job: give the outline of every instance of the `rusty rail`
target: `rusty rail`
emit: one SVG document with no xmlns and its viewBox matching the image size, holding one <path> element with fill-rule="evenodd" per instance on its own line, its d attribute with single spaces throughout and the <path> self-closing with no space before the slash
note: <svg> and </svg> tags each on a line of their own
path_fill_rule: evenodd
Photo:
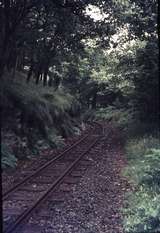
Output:
<svg viewBox="0 0 160 233">
<path fill-rule="evenodd" d="M 94 139 L 91 143 L 90 140 L 91 138 L 89 134 L 85 135 L 82 139 L 79 140 L 67 149 L 65 150 L 53 159 L 46 163 L 30 175 L 6 192 L 3 197 L 3 200 L 7 200 L 11 193 L 12 194 L 17 191 L 18 188 L 22 186 L 27 182 L 30 180 L 33 182 L 33 180 L 30 179 L 33 178 L 41 172 L 43 171 L 47 172 L 48 171 L 44 169 L 46 169 L 56 161 L 59 159 L 63 158 L 63 157 L 66 153 L 71 151 L 75 153 L 75 152 L 71 150 L 77 147 L 76 146 L 80 145 L 80 143 L 84 141 L 85 144 L 86 142 L 86 138 L 88 137 L 90 143 L 84 151 L 75 159 L 72 161 L 71 159 L 71 164 L 56 178 L 53 176 L 55 179 L 52 184 L 48 187 L 46 191 L 44 191 L 40 197 L 31 204 L 31 206 L 27 206 L 27 209 L 23 210 L 23 212 L 18 215 L 15 220 L 5 228 L 4 233 L 10 233 L 17 229 L 22 223 L 26 222 L 31 215 L 38 206 L 46 200 L 49 194 L 56 189 L 58 185 L 62 183 L 64 178 L 72 172 L 75 167 L 85 154 L 87 154 L 94 146 L 100 139 L 103 135 L 103 126 L 97 122 L 93 123 L 100 127 L 101 128 L 100 135 L 92 135 Z"/>
<path fill-rule="evenodd" d="M 17 219 L 14 223 L 14 225 L 10 227 L 10 226 L 3 232 L 6 233 L 10 233 L 14 231 L 22 222 L 27 221 L 27 220 L 30 216 L 30 215 L 36 208 L 39 204 L 45 201 L 48 196 L 57 186 L 58 185 L 62 182 L 64 177 L 70 173 L 71 171 L 84 155 L 98 142 L 99 138 L 95 140 L 88 149 L 73 162 L 64 172 L 52 185 L 35 203 L 28 209 L 18 218 Z"/>
<path fill-rule="evenodd" d="M 21 181 L 14 186 L 8 190 L 3 194 L 3 200 L 5 200 L 9 197 L 7 196 L 10 195 L 12 193 L 19 187 L 31 178 L 38 174 L 40 172 L 44 169 L 51 165 L 54 162 L 64 155 L 64 154 L 68 152 L 78 145 L 78 144 L 84 140 L 88 137 L 88 134 L 86 135 L 81 139 L 79 140 L 71 146 L 58 155 L 54 158 L 43 165 L 34 172 L 33 173 L 29 175 Z"/>
</svg>

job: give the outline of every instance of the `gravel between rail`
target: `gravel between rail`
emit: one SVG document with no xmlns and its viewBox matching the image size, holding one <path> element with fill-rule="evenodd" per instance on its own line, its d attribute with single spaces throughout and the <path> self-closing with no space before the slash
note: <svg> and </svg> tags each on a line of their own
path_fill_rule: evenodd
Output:
<svg viewBox="0 0 160 233">
<path fill-rule="evenodd" d="M 122 225 L 121 223 L 122 217 L 119 209 L 122 207 L 124 194 L 130 187 L 125 178 L 121 174 L 121 169 L 127 165 L 123 154 L 123 149 L 117 136 L 117 131 L 110 125 L 105 125 L 107 136 L 102 139 L 90 152 L 86 157 L 90 161 L 90 165 L 76 184 L 69 185 L 69 192 L 64 192 L 62 196 L 58 198 L 64 200 L 57 203 L 53 202 L 51 196 L 51 201 L 43 205 L 43 214 L 45 209 L 48 216 L 47 218 L 40 214 L 40 209 L 37 217 L 30 219 L 27 231 L 21 231 L 21 233 L 73 233 L 123 233 Z"/>
</svg>

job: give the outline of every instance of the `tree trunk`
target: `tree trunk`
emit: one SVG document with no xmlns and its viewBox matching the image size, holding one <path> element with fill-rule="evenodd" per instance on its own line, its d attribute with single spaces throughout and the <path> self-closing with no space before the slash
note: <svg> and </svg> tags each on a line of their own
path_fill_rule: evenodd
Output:
<svg viewBox="0 0 160 233">
<path fill-rule="evenodd" d="M 49 77 L 48 86 L 50 86 L 51 88 L 52 84 L 52 77 Z"/>
<path fill-rule="evenodd" d="M 13 69 L 12 70 L 12 79 L 16 78 L 15 77 L 15 75 L 17 67 L 18 57 L 16 57 Z"/>
<path fill-rule="evenodd" d="M 8 51 L 8 38 L 2 45 L 2 50 L 0 52 L 0 78 L 3 78 L 3 76 L 6 64 L 6 58 L 8 53 L 7 49 Z"/>
<path fill-rule="evenodd" d="M 33 69 L 33 65 L 31 63 L 30 69 L 29 69 L 26 81 L 28 84 L 30 80 L 32 75 Z"/>
<path fill-rule="evenodd" d="M 43 75 L 44 74 L 40 73 L 40 79 L 38 80 L 42 81 L 43 79 Z"/>
<path fill-rule="evenodd" d="M 93 95 L 92 102 L 92 109 L 95 109 L 96 108 L 97 98 L 97 89 L 96 89 Z"/>
<path fill-rule="evenodd" d="M 48 68 L 48 66 L 45 70 L 43 80 L 43 86 L 46 86 L 47 82 Z"/>
<path fill-rule="evenodd" d="M 40 70 L 37 72 L 35 84 L 38 85 L 40 79 L 41 71 Z"/>
<path fill-rule="evenodd" d="M 22 56 L 24 56 L 22 52 L 18 57 L 17 62 L 17 70 L 22 71 L 24 68 L 24 57 Z"/>
</svg>

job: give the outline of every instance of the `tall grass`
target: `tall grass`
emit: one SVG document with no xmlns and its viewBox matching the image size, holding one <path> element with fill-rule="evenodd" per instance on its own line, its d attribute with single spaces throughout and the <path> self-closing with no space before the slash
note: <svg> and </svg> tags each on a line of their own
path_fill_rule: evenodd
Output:
<svg viewBox="0 0 160 233">
<path fill-rule="evenodd" d="M 126 153 L 129 163 L 128 167 L 125 170 L 124 175 L 128 177 L 132 181 L 136 184 L 136 191 L 135 191 L 127 196 L 125 204 L 125 208 L 123 209 L 124 217 L 124 228 L 127 233 L 153 233 L 160 232 L 160 143 L 159 138 L 154 137 L 151 135 L 149 136 L 147 135 L 137 139 L 135 138 L 129 140 L 126 145 Z"/>
<path fill-rule="evenodd" d="M 110 121 L 117 127 L 120 129 L 123 140 L 125 147 L 125 153 L 128 161 L 128 165 L 123 172 L 123 173 L 128 179 L 135 187 L 135 191 L 126 193 L 126 196 L 123 210 L 122 210 L 124 218 L 123 224 L 125 233 L 160 233 L 160 141 L 159 132 L 157 128 L 157 123 L 155 122 L 146 123 L 139 120 L 139 113 L 132 108 L 128 109 L 124 108 L 117 108 L 114 106 L 108 106 L 110 107 L 98 109 L 95 114 L 95 119 L 104 119 Z"/>
</svg>

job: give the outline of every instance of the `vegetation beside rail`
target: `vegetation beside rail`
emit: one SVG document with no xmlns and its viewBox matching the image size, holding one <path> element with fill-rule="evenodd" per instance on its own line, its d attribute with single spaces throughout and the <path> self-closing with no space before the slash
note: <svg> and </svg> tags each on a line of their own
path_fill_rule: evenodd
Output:
<svg viewBox="0 0 160 233">
<path fill-rule="evenodd" d="M 123 172 L 136 187 L 135 191 L 127 194 L 125 206 L 123 210 L 124 218 L 124 228 L 127 233 L 155 233 L 160 231 L 160 208 L 159 204 L 160 182 L 160 165 L 159 124 L 158 57 L 157 14 L 158 10 L 157 2 L 152 0 L 130 0 L 122 1 L 116 0 L 62 1 L 44 0 L 38 1 L 27 0 L 0 1 L 0 62 L 2 125 L 2 167 L 6 172 L 6 168 L 16 168 L 17 161 L 23 158 L 28 158 L 38 154 L 45 149 L 55 148 L 64 146 L 64 139 L 79 134 L 85 129 L 84 122 L 89 119 L 101 119 L 112 122 L 121 132 L 129 167 Z"/>
<path fill-rule="evenodd" d="M 112 119 L 112 124 L 120 129 L 121 134 L 121 138 L 125 148 L 125 153 L 128 163 L 127 167 L 123 171 L 122 175 L 127 177 L 129 181 L 134 187 L 134 191 L 126 193 L 125 198 L 124 206 L 122 210 L 124 218 L 123 224 L 126 233 L 155 233 L 160 231 L 160 163 L 160 138 L 158 126 L 156 122 L 147 123 L 142 122 L 137 119 L 138 113 L 131 110 L 126 110 L 123 108 L 119 109 L 112 107 L 110 107 L 105 109 L 101 109 L 95 113 L 95 119 Z"/>
<path fill-rule="evenodd" d="M 126 149 L 126 153 L 129 163 L 124 175 L 128 176 L 131 181 L 135 183 L 136 187 L 136 191 L 129 193 L 125 204 L 124 213 L 125 216 L 124 225 L 126 232 L 139 232 L 150 233 L 155 232 L 155 233 L 160 231 L 160 182 L 160 141 L 158 136 L 150 134 L 151 135 L 144 135 L 143 137 L 131 139 L 127 142 Z"/>
<path fill-rule="evenodd" d="M 80 134 L 81 124 L 80 116 L 78 115 L 79 105 L 78 101 L 70 94 L 63 90 L 54 91 L 54 88 L 42 87 L 34 85 L 33 83 L 27 84 L 23 80 L 21 73 L 17 73 L 17 78 L 15 82 L 9 81 L 3 83 L 3 93 L 5 93 L 2 98 L 2 121 L 3 125 L 2 134 L 2 167 L 4 168 L 8 166 L 15 167 L 17 159 L 22 159 L 29 156 L 31 154 L 37 154 L 43 149 L 59 147 L 64 146 L 64 138 L 74 134 Z M 19 79 L 22 78 L 22 81 Z"/>
</svg>

